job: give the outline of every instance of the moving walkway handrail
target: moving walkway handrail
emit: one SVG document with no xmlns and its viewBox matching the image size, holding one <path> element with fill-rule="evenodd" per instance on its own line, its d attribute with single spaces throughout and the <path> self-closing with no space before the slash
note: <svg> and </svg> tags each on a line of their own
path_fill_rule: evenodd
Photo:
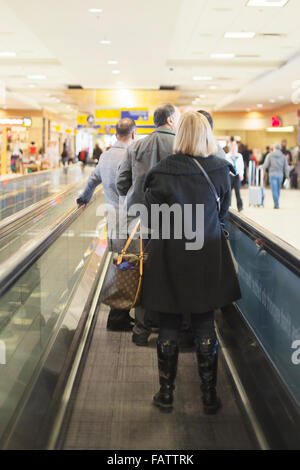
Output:
<svg viewBox="0 0 300 470">
<path fill-rule="evenodd" d="M 44 230 L 36 237 L 25 244 L 13 255 L 0 265 L 0 295 L 1 297 L 23 273 L 35 262 L 43 255 L 52 244 L 77 218 L 81 214 L 83 207 L 74 209 L 72 209 L 60 217 L 52 224 Z"/>
<path fill-rule="evenodd" d="M 300 276 L 300 251 L 252 220 L 233 209 L 230 209 L 228 216 L 228 220 L 232 223 L 250 238 L 255 241 L 255 243 L 269 253 L 281 263 L 298 276 Z"/>
<path fill-rule="evenodd" d="M 52 206 L 54 202 L 58 199 L 67 197 L 70 194 L 78 187 L 78 188 L 84 183 L 81 181 L 70 186 L 66 189 L 60 192 L 50 196 L 19 211 L 4 219 L 0 223 L 0 240 L 8 235 L 13 231 L 20 227 L 31 220 L 37 217 L 46 210 Z"/>
<path fill-rule="evenodd" d="M 0 264 L 0 297 L 5 293 L 22 274 L 44 254 L 47 250 L 59 237 L 78 217 L 84 210 L 84 206 L 71 209 L 58 218 L 58 219 L 34 238 L 22 246 L 17 252 Z M 90 204 L 94 201 L 96 197 L 103 185 L 99 185 L 95 192 Z"/>
</svg>

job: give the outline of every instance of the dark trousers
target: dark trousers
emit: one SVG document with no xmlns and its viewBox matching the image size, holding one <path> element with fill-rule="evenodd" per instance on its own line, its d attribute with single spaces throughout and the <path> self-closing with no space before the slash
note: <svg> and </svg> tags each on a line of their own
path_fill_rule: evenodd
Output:
<svg viewBox="0 0 300 470">
<path fill-rule="evenodd" d="M 176 342 L 177 343 L 183 320 L 183 315 L 179 314 L 164 313 L 158 312 L 159 328 L 159 335 L 158 340 L 162 343 L 168 341 Z M 194 334 L 196 342 L 201 342 L 204 338 L 211 339 L 214 343 L 216 340 L 216 334 L 214 324 L 214 311 L 210 311 L 210 312 L 198 314 L 191 314 L 191 328 Z"/>
<path fill-rule="evenodd" d="M 235 190 L 235 193 L 237 202 L 237 206 L 238 210 L 242 210 L 243 208 L 243 204 L 240 193 L 241 185 L 241 183 L 239 175 L 233 176 L 234 175 L 230 175 L 231 181 L 231 188 Z"/>
</svg>

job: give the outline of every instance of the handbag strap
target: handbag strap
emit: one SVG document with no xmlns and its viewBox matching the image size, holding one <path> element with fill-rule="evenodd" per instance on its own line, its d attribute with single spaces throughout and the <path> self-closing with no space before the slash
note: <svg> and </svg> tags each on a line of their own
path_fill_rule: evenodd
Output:
<svg viewBox="0 0 300 470">
<path fill-rule="evenodd" d="M 122 253 L 118 256 L 117 263 L 118 265 L 122 263 L 123 257 L 126 253 L 138 229 L 140 228 L 140 257 L 139 255 L 140 261 L 140 274 L 142 277 L 143 271 L 143 260 L 144 256 L 143 245 L 142 232 L 141 225 L 141 221 L 139 220 L 129 237 L 124 247 L 121 252 Z"/>
<path fill-rule="evenodd" d="M 217 209 L 219 214 L 220 214 L 221 208 L 220 196 L 218 194 L 215 187 L 210 178 L 200 163 L 196 158 L 193 158 L 194 163 L 195 162 L 202 172 L 215 198 L 217 205 Z"/>
</svg>

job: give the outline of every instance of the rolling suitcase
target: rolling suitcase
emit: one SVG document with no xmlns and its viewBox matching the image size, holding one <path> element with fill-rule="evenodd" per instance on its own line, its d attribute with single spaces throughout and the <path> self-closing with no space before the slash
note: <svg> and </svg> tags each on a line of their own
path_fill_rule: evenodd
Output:
<svg viewBox="0 0 300 470">
<path fill-rule="evenodd" d="M 263 168 L 256 168 L 254 162 L 251 161 L 249 164 L 249 206 L 260 206 L 264 207 L 264 197 L 265 199 L 264 190 L 264 173 Z"/>
</svg>

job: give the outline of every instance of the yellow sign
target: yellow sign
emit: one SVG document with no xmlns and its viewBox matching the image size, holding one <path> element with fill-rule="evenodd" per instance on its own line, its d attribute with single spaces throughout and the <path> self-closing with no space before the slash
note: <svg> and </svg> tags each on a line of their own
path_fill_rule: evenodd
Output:
<svg viewBox="0 0 300 470">
<path fill-rule="evenodd" d="M 61 126 L 57 125 L 55 127 L 55 131 L 58 132 L 62 131 L 61 130 Z"/>
<path fill-rule="evenodd" d="M 121 110 L 119 109 L 96 109 L 95 112 L 95 120 L 98 121 L 106 120 L 111 121 L 118 121 L 121 117 Z"/>
<path fill-rule="evenodd" d="M 80 125 L 87 125 L 87 120 L 88 116 L 86 115 L 78 115 L 77 118 L 77 124 Z"/>
<path fill-rule="evenodd" d="M 2 143 L 1 162 L 1 174 L 4 175 L 7 173 L 7 130 L 4 126 L 2 129 Z"/>
</svg>

